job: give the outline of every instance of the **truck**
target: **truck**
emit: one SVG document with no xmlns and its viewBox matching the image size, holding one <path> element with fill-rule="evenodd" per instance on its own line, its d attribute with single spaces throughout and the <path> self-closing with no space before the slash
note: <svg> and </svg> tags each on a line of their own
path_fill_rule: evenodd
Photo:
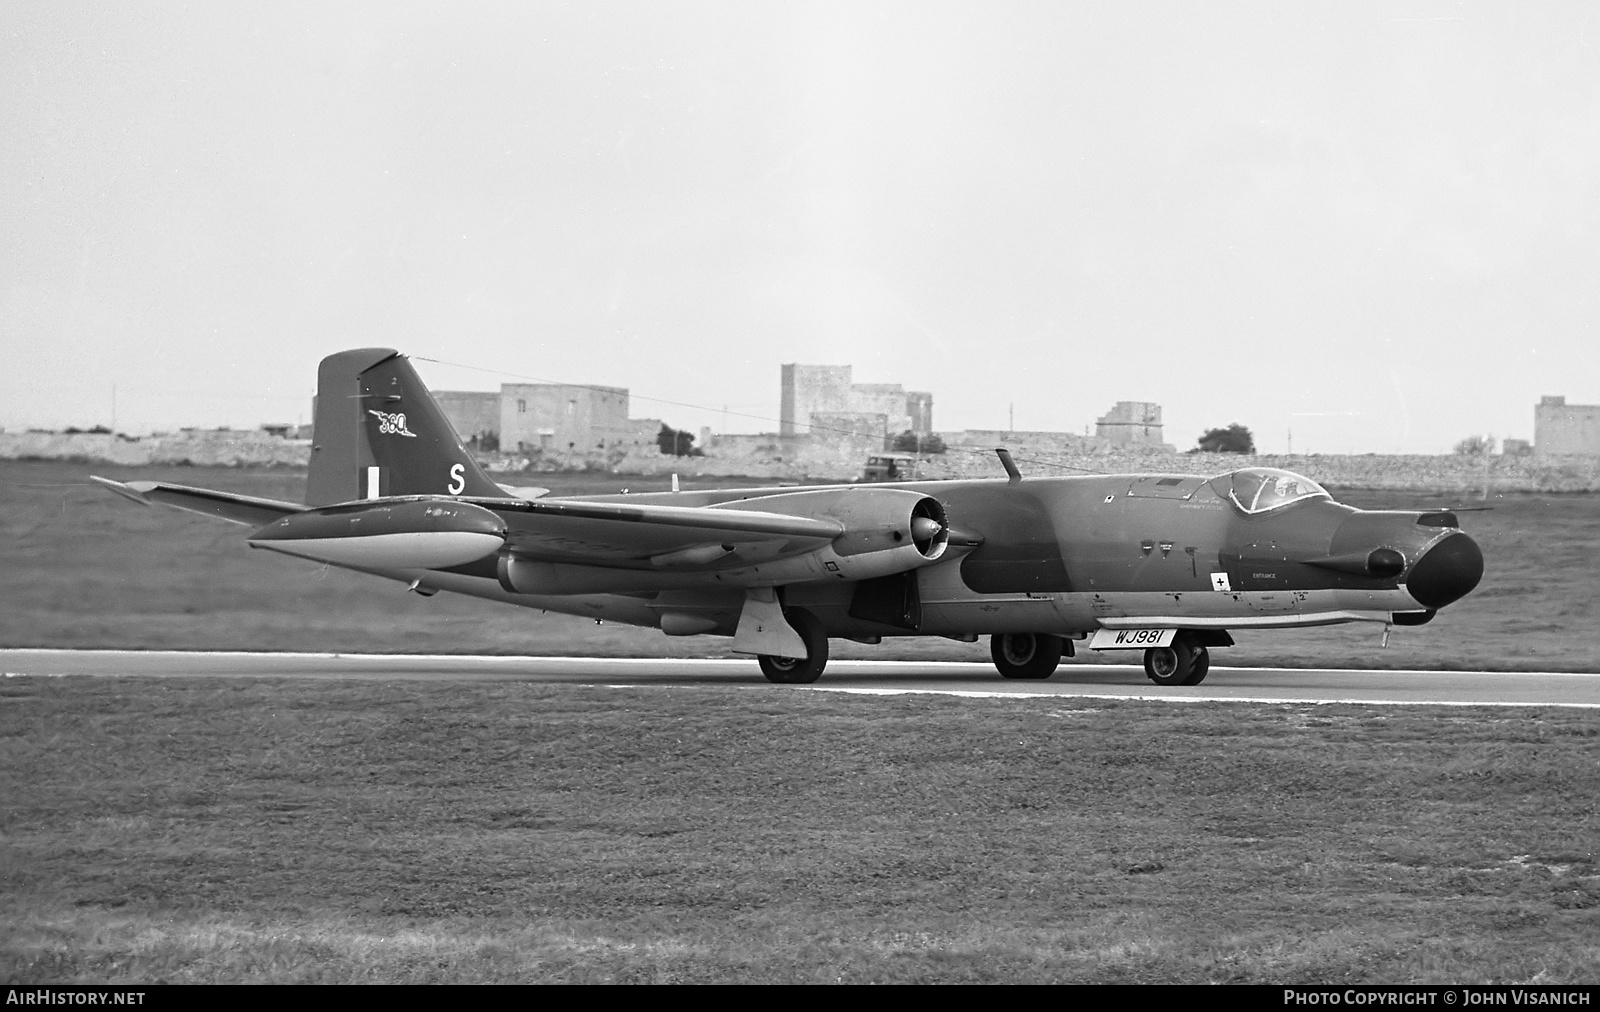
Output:
<svg viewBox="0 0 1600 1012">
<path fill-rule="evenodd" d="M 908 454 L 879 454 L 869 456 L 858 481 L 866 483 L 907 480 L 916 480 L 917 458 Z"/>
</svg>

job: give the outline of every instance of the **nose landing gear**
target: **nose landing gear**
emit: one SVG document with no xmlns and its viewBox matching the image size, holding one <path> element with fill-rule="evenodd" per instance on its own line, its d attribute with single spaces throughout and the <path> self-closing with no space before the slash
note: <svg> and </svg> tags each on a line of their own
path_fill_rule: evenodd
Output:
<svg viewBox="0 0 1600 1012">
<path fill-rule="evenodd" d="M 1169 647 L 1159 647 L 1147 649 L 1144 656 L 1144 666 L 1148 679 L 1160 686 L 1197 685 L 1203 681 L 1209 670 L 1209 649 L 1188 632 L 1180 632 Z"/>
</svg>

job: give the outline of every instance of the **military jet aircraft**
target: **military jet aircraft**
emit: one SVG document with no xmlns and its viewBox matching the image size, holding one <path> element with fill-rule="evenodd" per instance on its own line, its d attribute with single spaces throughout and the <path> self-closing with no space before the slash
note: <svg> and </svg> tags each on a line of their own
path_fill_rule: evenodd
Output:
<svg viewBox="0 0 1600 1012">
<path fill-rule="evenodd" d="M 148 481 L 96 480 L 128 498 L 214 516 L 250 527 L 249 545 L 396 580 L 427 596 L 440 591 L 658 629 L 670 636 L 731 635 L 735 652 L 755 654 L 766 678 L 779 683 L 811 683 L 824 672 L 830 636 L 877 644 L 885 637 L 935 635 L 970 642 L 988 634 L 998 673 L 1012 679 L 1047 679 L 1074 648 L 1143 650 L 1146 675 L 1158 685 L 1197 685 L 1208 673 L 1210 648 L 1232 645 L 1229 629 L 1303 627 L 1356 621 L 1418 626 L 1475 588 L 1483 572 L 1482 552 L 1449 511 L 1364 511 L 1338 503 L 1315 481 L 1285 470 L 1251 466 L 1216 476 L 1148 474 L 1024 478 L 1002 449 L 1006 478 L 561 497 L 497 485 L 475 462 L 404 355 L 382 348 L 342 351 L 321 361 L 306 505 Z"/>
</svg>

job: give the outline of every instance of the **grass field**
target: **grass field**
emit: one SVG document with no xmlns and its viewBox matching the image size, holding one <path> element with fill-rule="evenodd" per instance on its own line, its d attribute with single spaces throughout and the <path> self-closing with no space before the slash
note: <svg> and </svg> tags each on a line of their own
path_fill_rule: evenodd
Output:
<svg viewBox="0 0 1600 1012">
<path fill-rule="evenodd" d="M 774 687 L 622 689 L 506 682 L 27 678 L 0 679 L 0 978 L 9 982 L 298 981 L 627 981 L 1580 982 L 1600 979 L 1600 862 L 1596 853 L 1600 726 L 1590 711 L 847 697 Z M 128 503 L 84 482 L 89 466 L 0 462 L 0 645 L 721 656 L 727 640 L 684 638 L 445 596 L 422 600 L 391 584 L 244 548 L 240 528 Z M 1600 497 L 1523 497 L 1462 517 L 1489 560 L 1483 586 L 1427 627 L 1397 630 L 1387 652 L 1367 627 L 1247 635 L 1218 662 L 1600 670 L 1593 561 L 1600 538 Z M 172 468 L 129 473 L 296 500 L 304 480 L 296 472 Z M 985 647 L 909 639 L 872 648 L 836 641 L 841 656 L 984 659 Z M 1357 505 L 1443 504 L 1438 498 L 1350 496 Z M 599 476 L 569 489 L 606 492 L 632 480 Z"/>
<path fill-rule="evenodd" d="M 165 509 L 143 509 L 87 482 L 91 464 L 0 462 L 0 646 L 46 646 L 669 656 L 728 656 L 728 639 L 713 637 L 669 638 L 655 631 L 593 622 L 441 594 L 427 600 L 404 592 L 399 585 L 247 548 L 242 528 Z M 1483 545 L 1487 570 L 1480 588 L 1425 627 L 1395 629 L 1388 649 L 1381 648 L 1381 628 L 1367 624 L 1300 631 L 1238 632 L 1238 647 L 1217 652 L 1217 664 L 1600 671 L 1600 584 L 1593 572 L 1600 551 L 1600 495 L 1495 496 L 1491 511 L 1462 514 L 1463 525 Z M 213 468 L 115 469 L 116 477 L 162 479 L 294 500 L 302 498 L 304 475 L 299 471 Z M 985 660 L 988 646 L 937 639 L 902 639 L 871 647 L 835 640 L 835 657 Z M 541 475 L 559 491 L 595 492 L 666 487 L 663 480 L 601 475 Z M 1449 505 L 1442 496 L 1349 492 L 1340 498 L 1367 507 Z M 1092 655 L 1096 661 L 1137 661 L 1136 654 Z"/>
<path fill-rule="evenodd" d="M 1165 704 L 926 697 L 845 697 L 782 688 L 634 690 L 489 682 L 12 678 L 0 682 L 0 869 L 0 977 L 10 982 L 299 981 L 612 981 L 1591 982 L 1600 978 L 1600 870 L 1595 853 L 1600 737 L 1588 711 Z"/>
</svg>

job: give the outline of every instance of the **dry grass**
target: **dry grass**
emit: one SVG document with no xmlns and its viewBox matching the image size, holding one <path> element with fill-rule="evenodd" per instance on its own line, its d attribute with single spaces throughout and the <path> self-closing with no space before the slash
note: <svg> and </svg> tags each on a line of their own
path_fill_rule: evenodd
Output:
<svg viewBox="0 0 1600 1012">
<path fill-rule="evenodd" d="M 0 830 L 0 976 L 10 981 L 1458 981 L 1584 981 L 1600 976 L 1600 873 L 1595 851 L 1600 732 L 1586 712 L 1275 706 L 1172 707 L 1143 703 L 837 696 L 776 688 L 624 690 L 508 682 L 15 679 L 0 685 Z"/>
</svg>

